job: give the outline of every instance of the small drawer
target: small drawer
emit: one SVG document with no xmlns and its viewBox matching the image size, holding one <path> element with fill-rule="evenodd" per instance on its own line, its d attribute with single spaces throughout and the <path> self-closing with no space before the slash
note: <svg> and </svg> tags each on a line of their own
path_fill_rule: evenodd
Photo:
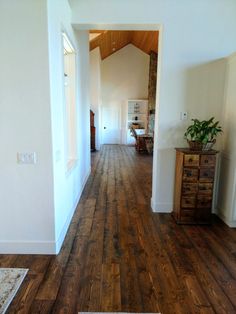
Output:
<svg viewBox="0 0 236 314">
<path fill-rule="evenodd" d="M 202 195 L 212 195 L 213 185 L 213 183 L 199 183 L 198 188 L 198 193 Z"/>
<path fill-rule="evenodd" d="M 201 155 L 200 161 L 200 165 L 203 166 L 215 166 L 216 160 L 216 156 L 214 155 Z"/>
<path fill-rule="evenodd" d="M 180 222 L 183 223 L 194 223 L 195 221 L 195 210 L 191 209 L 187 209 L 185 210 L 181 210 L 180 217 Z"/>
<path fill-rule="evenodd" d="M 206 224 L 212 223 L 211 222 L 211 208 L 197 208 L 195 212 L 195 218 L 197 222 L 197 223 Z"/>
<path fill-rule="evenodd" d="M 189 209 L 187 209 L 181 210 L 180 215 L 182 217 L 194 217 L 195 210 L 191 208 Z"/>
<path fill-rule="evenodd" d="M 201 167 L 200 172 L 199 181 L 202 182 L 213 182 L 214 178 L 215 169 L 213 168 L 206 169 L 202 168 Z"/>
<path fill-rule="evenodd" d="M 190 182 L 197 182 L 198 180 L 198 169 L 190 168 L 184 168 L 183 171 L 183 181 Z"/>
<path fill-rule="evenodd" d="M 199 166 L 199 155 L 194 154 L 190 155 L 191 154 L 187 154 L 185 155 L 184 156 L 184 165 L 187 166 Z"/>
<path fill-rule="evenodd" d="M 183 195 L 187 195 L 196 194 L 198 191 L 198 184 L 196 183 L 183 183 L 182 189 L 182 193 Z"/>
<path fill-rule="evenodd" d="M 197 200 L 197 208 L 211 208 L 212 206 L 212 197 L 199 196 Z"/>
<path fill-rule="evenodd" d="M 196 198 L 195 196 L 191 197 L 190 196 L 186 197 L 182 197 L 181 202 L 181 207 L 184 208 L 195 208 L 196 202 Z"/>
</svg>

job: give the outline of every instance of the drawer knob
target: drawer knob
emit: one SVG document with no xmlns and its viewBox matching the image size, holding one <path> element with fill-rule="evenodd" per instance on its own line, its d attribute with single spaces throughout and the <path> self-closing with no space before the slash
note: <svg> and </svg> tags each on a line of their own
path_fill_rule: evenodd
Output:
<svg viewBox="0 0 236 314">
<path fill-rule="evenodd" d="M 208 163 L 208 159 L 205 159 L 205 163 Z"/>
<path fill-rule="evenodd" d="M 192 158 L 189 158 L 189 162 L 191 163 L 193 161 Z"/>
</svg>

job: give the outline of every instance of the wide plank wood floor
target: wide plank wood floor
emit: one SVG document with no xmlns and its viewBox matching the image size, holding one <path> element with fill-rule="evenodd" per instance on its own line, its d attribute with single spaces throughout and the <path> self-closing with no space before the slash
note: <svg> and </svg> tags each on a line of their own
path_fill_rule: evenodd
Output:
<svg viewBox="0 0 236 314">
<path fill-rule="evenodd" d="M 170 214 L 153 214 L 150 208 L 152 156 L 136 154 L 134 148 L 116 145 L 105 145 L 101 151 L 93 154 L 93 164 L 92 171 L 72 221 L 61 251 L 58 256 L 22 255 L 0 255 L 0 267 L 25 267 L 30 269 L 25 281 L 10 307 L 8 313 L 76 313 L 80 311 L 140 312 L 183 313 L 236 313 L 236 230 L 230 229 L 217 218 L 211 226 L 180 226 L 175 224 Z"/>
</svg>

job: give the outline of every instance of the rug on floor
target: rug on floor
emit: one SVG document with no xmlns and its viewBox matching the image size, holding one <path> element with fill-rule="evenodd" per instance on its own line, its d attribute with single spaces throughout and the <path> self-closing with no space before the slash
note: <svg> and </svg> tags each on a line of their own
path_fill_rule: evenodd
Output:
<svg viewBox="0 0 236 314">
<path fill-rule="evenodd" d="M 28 271 L 28 269 L 15 268 L 0 268 L 0 314 L 4 314 L 6 311 L 9 305 L 13 299 L 17 292 L 26 275 Z"/>
</svg>

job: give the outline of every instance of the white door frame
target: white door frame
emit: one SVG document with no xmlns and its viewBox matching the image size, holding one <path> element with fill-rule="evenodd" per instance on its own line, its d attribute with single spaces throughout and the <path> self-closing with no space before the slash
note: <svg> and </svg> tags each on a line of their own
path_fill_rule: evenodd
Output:
<svg viewBox="0 0 236 314">
<path fill-rule="evenodd" d="M 77 30 L 86 30 L 95 29 L 102 30 L 100 29 L 109 30 L 146 30 L 152 31 L 159 30 L 158 47 L 158 52 L 157 73 L 156 99 L 155 122 L 155 126 L 154 133 L 159 135 L 159 124 L 161 111 L 160 110 L 160 92 L 161 70 L 162 59 L 163 43 L 163 24 L 77 24 L 72 26 Z M 156 174 L 152 176 L 152 189 L 151 208 L 155 211 L 157 195 L 156 196 L 157 186 L 157 179 L 161 161 L 158 156 L 158 140 L 156 135 L 154 138 L 153 167 L 152 173 Z"/>
</svg>

